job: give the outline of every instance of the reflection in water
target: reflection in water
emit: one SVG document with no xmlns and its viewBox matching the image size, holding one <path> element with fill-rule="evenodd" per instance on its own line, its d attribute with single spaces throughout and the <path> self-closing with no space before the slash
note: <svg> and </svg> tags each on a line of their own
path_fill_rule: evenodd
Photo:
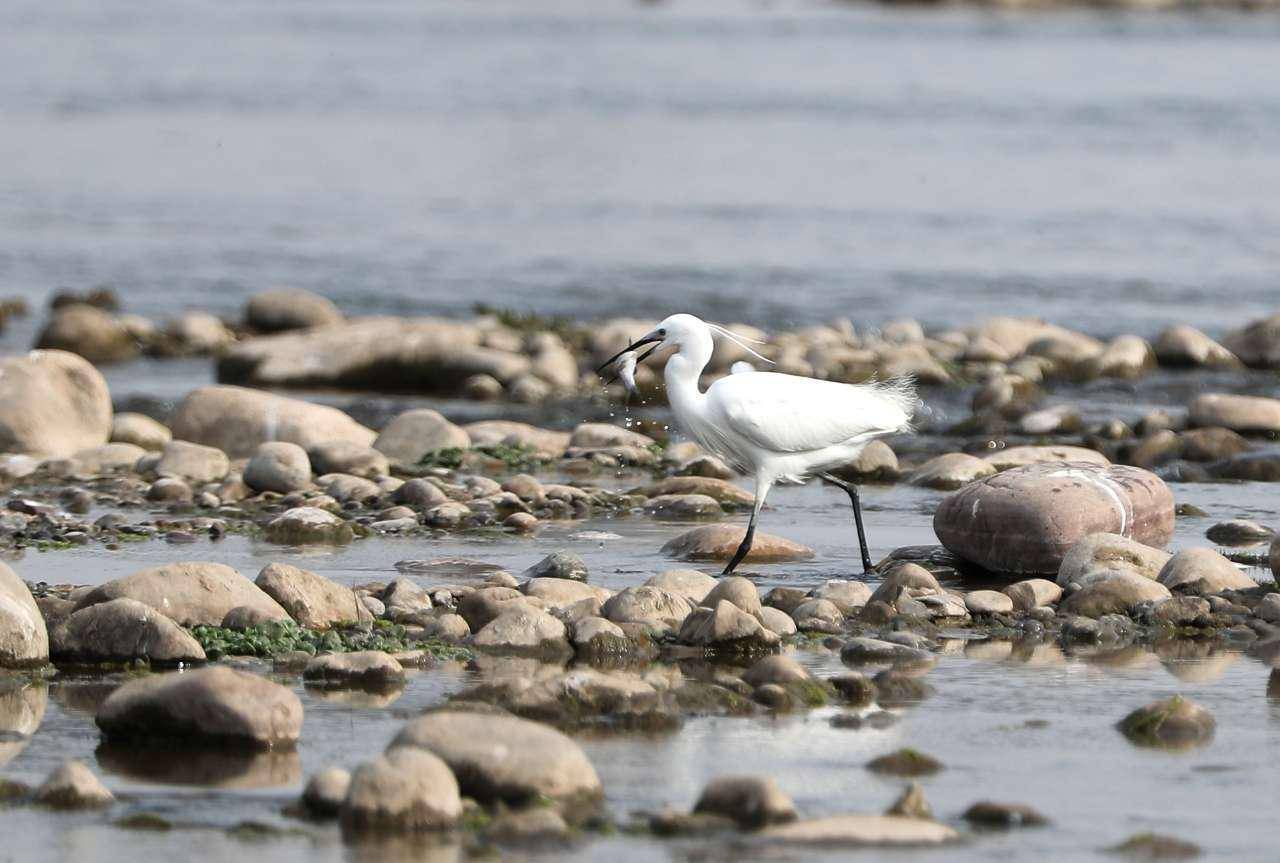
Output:
<svg viewBox="0 0 1280 863">
<path fill-rule="evenodd" d="M 453 837 L 424 834 L 400 836 L 365 836 L 349 838 L 346 850 L 346 859 L 352 863 L 410 863 L 459 863 L 465 856 L 460 842 Z"/>
<path fill-rule="evenodd" d="M 317 700 L 348 707 L 371 709 L 388 707 L 404 694 L 404 686 L 390 688 L 384 687 L 375 689 L 353 688 L 339 688 L 320 686 L 307 683 L 305 688 L 308 695 Z"/>
<path fill-rule="evenodd" d="M 1073 655 L 1091 665 L 1105 669 L 1143 670 L 1155 668 L 1158 664 L 1156 657 L 1143 646 L 1135 644 L 1117 648 L 1104 648 L 1077 652 Z"/>
<path fill-rule="evenodd" d="M 32 735 L 39 729 L 45 713 L 48 697 L 48 686 L 42 681 L 10 680 L 3 682 L 0 692 L 0 766 L 8 763 L 26 748 Z"/>
<path fill-rule="evenodd" d="M 1226 672 L 1242 655 L 1237 651 L 1224 650 L 1212 643 L 1182 639 L 1156 644 L 1154 649 L 1166 671 L 1184 683 L 1212 683 L 1222 678 Z"/>
<path fill-rule="evenodd" d="M 100 677 L 81 679 L 64 679 L 60 677 L 58 681 L 52 688 L 52 696 L 56 703 L 69 711 L 94 716 L 101 705 L 111 693 L 123 683 L 123 679 L 118 678 L 105 680 Z"/>
<path fill-rule="evenodd" d="M 126 777 L 155 783 L 237 789 L 264 788 L 293 785 L 300 782 L 302 774 L 301 759 L 296 751 L 237 752 L 230 751 L 150 747 L 104 742 L 94 751 L 102 770 Z"/>
</svg>

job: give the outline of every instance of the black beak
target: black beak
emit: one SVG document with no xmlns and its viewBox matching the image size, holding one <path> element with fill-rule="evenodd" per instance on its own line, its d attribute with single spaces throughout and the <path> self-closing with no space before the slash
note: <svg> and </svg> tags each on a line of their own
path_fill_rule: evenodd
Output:
<svg viewBox="0 0 1280 863">
<path fill-rule="evenodd" d="M 660 343 L 663 338 L 653 335 L 647 335 L 633 343 L 629 343 L 627 347 L 618 352 L 603 363 L 597 369 L 597 374 L 602 374 L 606 368 L 610 367 L 623 355 L 647 344 L 654 344 L 656 345 L 637 358 L 637 364 L 643 361 L 658 348 L 655 343 Z"/>
</svg>

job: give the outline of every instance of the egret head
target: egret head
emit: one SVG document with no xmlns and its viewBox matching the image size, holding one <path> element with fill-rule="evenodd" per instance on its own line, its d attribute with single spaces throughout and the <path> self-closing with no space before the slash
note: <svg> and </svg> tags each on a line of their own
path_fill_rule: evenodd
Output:
<svg viewBox="0 0 1280 863">
<path fill-rule="evenodd" d="M 637 350 L 645 346 L 652 346 L 637 357 L 637 362 L 642 362 L 656 351 L 666 348 L 697 350 L 706 354 L 703 361 L 710 356 L 714 334 L 720 334 L 737 343 L 757 358 L 771 362 L 748 346 L 737 336 L 719 325 L 708 323 L 691 314 L 682 313 L 669 316 L 659 323 L 655 328 L 620 351 L 600 366 L 600 370 L 605 369 L 625 353 Z"/>
</svg>

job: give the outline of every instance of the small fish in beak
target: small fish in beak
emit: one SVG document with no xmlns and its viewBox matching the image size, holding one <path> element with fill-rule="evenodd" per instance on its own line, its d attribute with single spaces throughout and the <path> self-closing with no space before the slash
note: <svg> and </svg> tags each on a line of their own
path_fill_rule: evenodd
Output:
<svg viewBox="0 0 1280 863">
<path fill-rule="evenodd" d="M 624 353 L 614 361 L 613 367 L 617 378 L 620 379 L 629 395 L 634 395 L 639 392 L 634 377 L 638 359 L 638 351 L 631 350 Z"/>
</svg>

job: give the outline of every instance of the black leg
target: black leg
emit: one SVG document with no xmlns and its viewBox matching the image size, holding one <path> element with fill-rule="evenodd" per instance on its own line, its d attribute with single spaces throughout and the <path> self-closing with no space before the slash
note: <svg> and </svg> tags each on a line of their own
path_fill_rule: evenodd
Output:
<svg viewBox="0 0 1280 863">
<path fill-rule="evenodd" d="M 740 562 L 746 557 L 752 547 L 758 509 L 753 512 L 743 539 L 732 558 L 720 576 L 724 577 L 731 575 Z"/>
<path fill-rule="evenodd" d="M 859 491 L 856 486 L 830 474 L 823 473 L 820 477 L 845 490 L 851 499 L 864 569 L 864 573 L 870 572 L 872 568 L 861 511 Z"/>
</svg>

